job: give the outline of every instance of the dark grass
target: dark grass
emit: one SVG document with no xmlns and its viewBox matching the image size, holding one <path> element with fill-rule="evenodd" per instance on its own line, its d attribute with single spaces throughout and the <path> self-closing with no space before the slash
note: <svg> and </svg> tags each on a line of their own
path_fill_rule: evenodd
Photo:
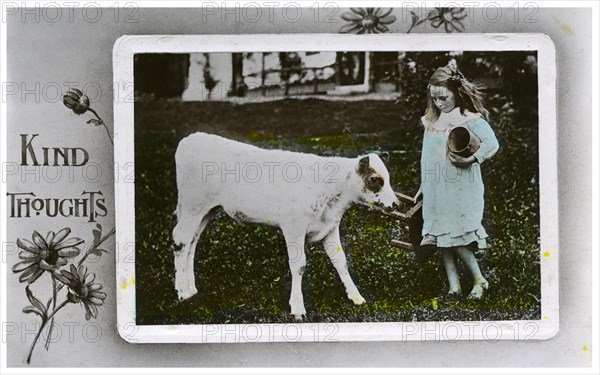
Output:
<svg viewBox="0 0 600 375">
<path fill-rule="evenodd" d="M 174 284 L 173 255 L 170 249 L 176 196 L 174 153 L 179 140 L 196 131 L 212 133 L 263 147 L 351 157 L 373 150 L 391 151 L 390 173 L 394 190 L 414 195 L 419 185 L 419 163 L 422 132 L 414 108 L 382 101 L 335 102 L 316 100 L 285 100 L 273 102 L 239 105 L 227 103 L 187 103 L 164 101 L 135 103 L 136 188 L 136 320 L 138 324 L 259 323 L 292 322 L 288 304 L 291 280 L 283 236 L 278 229 L 259 225 L 240 225 L 221 212 L 216 213 L 201 238 L 196 251 L 195 273 L 199 294 L 184 302 L 178 302 Z M 404 224 L 360 207 L 351 207 L 342 220 L 341 235 L 351 274 L 367 304 L 355 306 L 346 297 L 344 287 L 320 244 L 307 245 L 308 268 L 302 281 L 308 322 L 347 322 L 540 319 L 540 275 L 537 119 L 535 111 L 495 110 L 491 123 L 501 144 L 501 151 L 482 166 L 487 195 L 484 223 L 494 246 L 477 254 L 484 274 L 491 283 L 491 290 L 482 301 L 448 300 L 445 296 L 446 280 L 438 255 L 422 266 L 413 262 L 411 254 L 389 245 L 390 238 L 404 237 Z M 461 279 L 465 296 L 470 289 L 471 281 L 463 268 Z M 499 108 L 506 103 L 501 98 L 499 103 L 491 103 Z"/>
</svg>

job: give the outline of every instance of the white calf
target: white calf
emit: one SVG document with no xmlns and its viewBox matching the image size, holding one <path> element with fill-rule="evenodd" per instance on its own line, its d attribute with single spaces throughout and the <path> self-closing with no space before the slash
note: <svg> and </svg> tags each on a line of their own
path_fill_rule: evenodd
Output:
<svg viewBox="0 0 600 375">
<path fill-rule="evenodd" d="M 177 224 L 172 232 L 175 245 L 175 285 L 180 301 L 197 294 L 194 272 L 194 254 L 198 240 L 209 219 L 209 211 L 220 205 L 227 214 L 239 221 L 265 224 L 280 227 L 286 241 L 292 280 L 290 303 L 292 315 L 298 320 L 306 313 L 301 290 L 302 275 L 306 264 L 305 239 L 310 242 L 323 241 L 324 247 L 345 286 L 348 297 L 356 304 L 365 303 L 349 274 L 345 255 L 340 241 L 339 226 L 342 216 L 352 203 L 379 204 L 389 207 L 398 202 L 389 182 L 389 174 L 382 160 L 387 158 L 387 154 L 371 154 L 355 158 L 328 157 L 278 150 L 266 150 L 205 133 L 195 133 L 180 141 L 175 155 L 178 193 Z"/>
</svg>

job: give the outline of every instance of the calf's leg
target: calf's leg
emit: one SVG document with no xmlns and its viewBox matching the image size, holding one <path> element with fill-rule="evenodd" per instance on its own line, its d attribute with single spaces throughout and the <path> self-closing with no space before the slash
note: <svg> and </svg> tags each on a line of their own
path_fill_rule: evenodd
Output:
<svg viewBox="0 0 600 375">
<path fill-rule="evenodd" d="M 202 233 L 206 227 L 210 218 L 210 215 L 206 215 L 201 221 L 196 233 L 194 236 L 188 252 L 187 267 L 187 278 L 188 290 L 192 296 L 198 293 L 196 286 L 195 280 L 194 263 L 195 254 L 198 241 Z"/>
<path fill-rule="evenodd" d="M 296 320 L 302 320 L 302 316 L 306 314 L 302 292 L 302 277 L 306 267 L 305 240 L 305 231 L 300 231 L 282 228 L 287 247 L 289 265 L 291 273 L 292 281 L 291 294 L 289 302 L 291 309 L 291 313 Z"/>
<path fill-rule="evenodd" d="M 323 243 L 326 252 L 337 271 L 345 287 L 348 298 L 358 305 L 362 304 L 366 302 L 359 292 L 349 273 L 345 254 L 341 244 L 339 233 L 339 227 L 336 227 L 333 231 L 324 238 Z"/>
<path fill-rule="evenodd" d="M 208 216 L 209 209 L 205 209 L 200 211 L 193 211 L 184 209 L 179 218 L 177 224 L 173 230 L 175 274 L 175 286 L 179 300 L 184 300 L 190 298 L 198 292 L 195 286 L 194 265 L 194 256 L 198 240 L 208 221 Z"/>
</svg>

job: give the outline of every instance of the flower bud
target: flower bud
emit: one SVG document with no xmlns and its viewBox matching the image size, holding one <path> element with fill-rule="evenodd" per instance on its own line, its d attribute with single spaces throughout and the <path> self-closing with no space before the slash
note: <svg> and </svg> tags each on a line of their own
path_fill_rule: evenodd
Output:
<svg viewBox="0 0 600 375">
<path fill-rule="evenodd" d="M 75 114 L 80 115 L 88 111 L 90 104 L 90 100 L 88 96 L 84 94 L 78 89 L 70 89 L 63 97 L 63 102 L 66 107 L 72 110 Z"/>
</svg>

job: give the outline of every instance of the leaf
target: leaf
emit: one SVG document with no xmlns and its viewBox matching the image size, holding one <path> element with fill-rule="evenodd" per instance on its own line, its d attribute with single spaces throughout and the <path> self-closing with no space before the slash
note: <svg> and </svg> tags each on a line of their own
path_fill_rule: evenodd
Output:
<svg viewBox="0 0 600 375">
<path fill-rule="evenodd" d="M 35 297 L 27 285 L 26 290 L 27 296 L 32 306 L 25 307 L 23 310 L 24 313 L 35 313 L 40 316 L 43 321 L 45 321 L 47 316 L 47 309 L 40 300 Z"/>
<path fill-rule="evenodd" d="M 33 306 L 37 308 L 40 312 L 46 313 L 46 311 L 45 307 L 40 300 L 35 297 L 29 288 L 29 286 L 26 287 L 26 292 L 28 299 Z"/>
<path fill-rule="evenodd" d="M 103 253 L 108 253 L 108 251 L 100 248 L 93 249 L 95 250 L 90 251 L 90 254 L 97 255 L 95 256 L 101 257 Z"/>
<path fill-rule="evenodd" d="M 419 21 L 419 16 L 415 14 L 417 13 L 411 11 L 412 23 L 411 27 L 412 27 L 416 26 L 418 21 Z"/>
<path fill-rule="evenodd" d="M 87 121 L 88 124 L 92 124 L 96 126 L 100 126 L 104 124 L 103 122 L 97 119 L 91 119 Z"/>
<path fill-rule="evenodd" d="M 93 245 L 97 245 L 100 241 L 101 237 L 101 231 L 96 229 L 95 229 L 91 232 L 93 232 L 93 237 L 94 237 L 93 241 Z"/>
<path fill-rule="evenodd" d="M 23 313 L 28 314 L 33 313 L 39 316 L 43 319 L 44 317 L 44 315 L 37 309 L 33 306 L 30 305 L 25 307 L 22 310 Z"/>
</svg>

